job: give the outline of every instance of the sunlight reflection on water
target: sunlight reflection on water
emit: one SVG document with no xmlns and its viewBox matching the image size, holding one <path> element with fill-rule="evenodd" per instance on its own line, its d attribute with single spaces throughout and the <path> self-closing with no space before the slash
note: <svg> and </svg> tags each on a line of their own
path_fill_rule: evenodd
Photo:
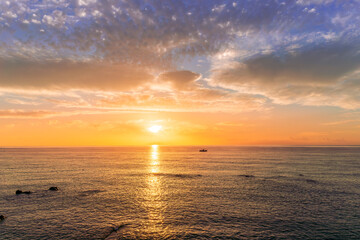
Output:
<svg viewBox="0 0 360 240">
<path fill-rule="evenodd" d="M 151 145 L 151 152 L 149 162 L 149 169 L 148 174 L 146 179 L 147 187 L 145 190 L 144 195 L 145 196 L 144 207 L 148 213 L 148 219 L 149 219 L 147 227 L 147 231 L 150 233 L 159 233 L 164 231 L 163 223 L 164 217 L 163 218 L 164 202 L 162 196 L 162 189 L 160 176 L 156 175 L 156 173 L 159 173 L 160 162 L 159 159 L 159 149 L 158 145 Z"/>
<path fill-rule="evenodd" d="M 159 154 L 158 145 L 153 145 L 151 146 L 150 163 L 150 173 L 158 173 L 158 165 L 160 164 L 159 161 Z"/>
</svg>

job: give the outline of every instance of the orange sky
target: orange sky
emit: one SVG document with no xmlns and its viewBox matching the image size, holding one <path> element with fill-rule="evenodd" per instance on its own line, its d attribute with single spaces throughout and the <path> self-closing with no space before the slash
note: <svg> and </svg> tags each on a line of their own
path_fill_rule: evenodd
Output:
<svg viewBox="0 0 360 240">
<path fill-rule="evenodd" d="M 358 144 L 360 139 L 360 122 L 356 121 L 332 119 L 331 112 L 305 108 L 298 111 L 291 111 L 290 115 L 288 109 L 269 110 L 261 112 L 243 113 L 170 113 L 166 112 L 144 113 L 119 113 L 65 116 L 41 118 L 7 119 L 1 119 L 0 122 L 3 127 L 0 130 L 1 137 L 0 146 L 94 146 L 149 145 L 153 144 L 168 145 L 329 145 L 351 145 Z M 155 125 L 163 128 L 157 133 L 150 132 L 148 128 Z"/>
</svg>

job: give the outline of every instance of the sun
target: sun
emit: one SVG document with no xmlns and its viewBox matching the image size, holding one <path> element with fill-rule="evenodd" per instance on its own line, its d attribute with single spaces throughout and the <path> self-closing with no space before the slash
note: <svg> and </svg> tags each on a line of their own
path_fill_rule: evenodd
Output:
<svg viewBox="0 0 360 240">
<path fill-rule="evenodd" d="M 149 126 L 148 130 L 153 133 L 158 133 L 161 129 L 162 131 L 162 126 L 158 125 L 154 125 L 150 127 Z"/>
</svg>

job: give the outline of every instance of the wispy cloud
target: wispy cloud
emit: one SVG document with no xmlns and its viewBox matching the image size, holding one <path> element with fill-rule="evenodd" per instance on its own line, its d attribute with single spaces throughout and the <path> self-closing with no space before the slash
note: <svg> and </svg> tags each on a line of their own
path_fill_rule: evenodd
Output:
<svg viewBox="0 0 360 240">
<path fill-rule="evenodd" d="M 43 111 L 41 110 L 37 111 L 33 111 L 15 110 L 0 110 L 0 118 L 41 118 L 55 116 L 56 114 L 56 112 Z"/>
</svg>

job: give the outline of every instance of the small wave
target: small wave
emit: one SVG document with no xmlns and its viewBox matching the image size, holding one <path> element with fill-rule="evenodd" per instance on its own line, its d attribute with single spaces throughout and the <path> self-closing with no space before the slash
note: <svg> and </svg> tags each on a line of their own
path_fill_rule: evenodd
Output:
<svg viewBox="0 0 360 240">
<path fill-rule="evenodd" d="M 163 173 L 152 173 L 152 175 L 159 176 L 171 177 L 178 178 L 193 178 L 202 177 L 202 175 L 200 174 L 179 174 Z"/>
<path fill-rule="evenodd" d="M 306 182 L 309 183 L 317 184 L 318 182 L 318 181 L 311 179 L 305 179 Z"/>
<path fill-rule="evenodd" d="M 115 236 L 118 231 L 129 225 L 130 224 L 122 224 L 118 226 L 116 226 L 111 228 L 110 232 L 104 237 L 104 240 L 118 239 L 117 236 Z"/>
<path fill-rule="evenodd" d="M 243 174 L 241 175 L 237 175 L 240 177 L 250 178 L 254 178 L 256 176 L 252 175 Z"/>
<path fill-rule="evenodd" d="M 312 179 L 308 178 L 304 178 L 304 175 L 300 175 L 297 177 L 287 176 L 283 176 L 280 175 L 278 176 L 267 177 L 264 179 L 268 180 L 272 180 L 287 181 L 304 182 L 311 184 L 319 184 L 319 181 Z"/>
<path fill-rule="evenodd" d="M 80 192 L 80 196 L 87 196 L 103 192 L 106 192 L 103 190 L 88 190 Z"/>
</svg>

